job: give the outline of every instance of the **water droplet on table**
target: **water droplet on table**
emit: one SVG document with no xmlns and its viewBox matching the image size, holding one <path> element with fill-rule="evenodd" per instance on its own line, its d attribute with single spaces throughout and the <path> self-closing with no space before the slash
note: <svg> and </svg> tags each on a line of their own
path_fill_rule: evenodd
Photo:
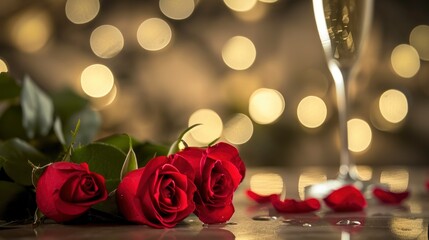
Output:
<svg viewBox="0 0 429 240">
<path fill-rule="evenodd" d="M 283 223 L 286 225 L 299 226 L 307 227 L 311 227 L 312 225 L 304 220 L 294 219 L 283 219 L 282 222 Z"/>
<path fill-rule="evenodd" d="M 221 223 L 207 224 L 202 224 L 203 228 L 221 228 L 226 226 L 227 225 L 237 225 L 237 223 L 235 222 L 223 222 L 225 223 Z"/>
<path fill-rule="evenodd" d="M 361 225 L 361 222 L 360 221 L 345 219 L 341 220 L 336 223 L 336 225 L 347 226 L 356 226 Z"/>
<path fill-rule="evenodd" d="M 264 215 L 257 215 L 259 216 L 255 216 L 251 219 L 258 221 L 267 221 L 276 220 L 277 218 L 276 216 Z"/>
</svg>

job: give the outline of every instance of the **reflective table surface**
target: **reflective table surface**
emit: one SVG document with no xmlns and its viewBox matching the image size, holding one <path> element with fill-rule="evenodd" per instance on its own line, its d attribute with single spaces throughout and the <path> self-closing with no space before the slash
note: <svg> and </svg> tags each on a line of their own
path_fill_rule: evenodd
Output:
<svg viewBox="0 0 429 240">
<path fill-rule="evenodd" d="M 205 226 L 194 216 L 190 216 L 173 229 L 153 229 L 147 226 L 107 224 L 67 225 L 51 223 L 45 223 L 34 229 L 29 225 L 3 225 L 0 229 L 0 239 L 97 239 L 237 239 L 247 240 L 256 239 L 366 239 L 428 239 L 429 209 L 429 192 L 425 187 L 425 182 L 429 176 L 429 168 L 425 167 L 416 168 L 394 167 L 372 168 L 367 166 L 363 166 L 358 168 L 362 178 L 387 185 L 392 191 L 403 191 L 407 189 L 411 192 L 410 197 L 400 205 L 388 205 L 380 203 L 368 194 L 368 205 L 363 211 L 357 212 L 341 213 L 333 212 L 322 203 L 322 207 L 318 212 L 303 214 L 279 214 L 268 204 L 257 204 L 246 196 L 245 191 L 250 188 L 254 191 L 262 194 L 267 193 L 282 193 L 282 197 L 298 199 L 303 196 L 304 186 L 335 177 L 335 169 L 310 168 L 296 169 L 264 168 L 254 168 L 247 171 L 245 179 L 234 196 L 235 214 L 227 224 L 211 225 Z"/>
</svg>

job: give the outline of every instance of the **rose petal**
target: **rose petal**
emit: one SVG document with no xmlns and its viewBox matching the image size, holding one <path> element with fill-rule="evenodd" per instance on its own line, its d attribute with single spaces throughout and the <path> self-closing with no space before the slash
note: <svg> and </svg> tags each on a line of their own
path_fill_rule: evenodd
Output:
<svg viewBox="0 0 429 240">
<path fill-rule="evenodd" d="M 245 175 L 246 168 L 243 161 L 242 161 L 240 157 L 237 149 L 233 146 L 224 142 L 220 142 L 208 148 L 206 152 L 207 153 L 207 157 L 217 160 L 226 161 L 231 162 L 238 170 L 240 174 L 241 178 L 240 177 L 240 182 L 244 179 Z"/>
<path fill-rule="evenodd" d="M 358 189 L 351 185 L 347 185 L 334 191 L 327 196 L 324 200 L 328 207 L 329 207 L 335 211 L 341 212 L 356 211 L 361 211 L 367 204 L 366 200 L 362 194 Z"/>
<path fill-rule="evenodd" d="M 143 213 L 140 201 L 137 196 L 137 191 L 144 168 L 141 168 L 130 172 L 123 178 L 121 182 L 118 186 L 116 193 L 117 204 L 120 211 L 124 216 L 127 220 L 138 223 L 145 224 L 146 220 L 142 213 Z"/>
<path fill-rule="evenodd" d="M 247 189 L 246 192 L 245 192 L 248 197 L 258 203 L 264 204 L 262 203 L 267 203 L 271 202 L 271 199 L 269 199 L 273 196 L 278 195 L 278 194 L 265 195 L 261 195 L 256 193 L 249 189 Z"/>
<path fill-rule="evenodd" d="M 312 198 L 301 201 L 298 201 L 294 199 L 290 199 L 280 200 L 280 195 L 273 195 L 270 199 L 273 206 L 278 212 L 283 213 L 305 213 L 314 211 L 319 210 L 321 205 L 320 204 L 319 200 Z"/>
<path fill-rule="evenodd" d="M 399 204 L 409 196 L 409 191 L 400 192 L 396 193 L 395 192 L 391 192 L 382 188 L 376 187 L 373 191 L 374 196 L 380 201 L 387 204 Z"/>
<path fill-rule="evenodd" d="M 195 175 L 201 175 L 200 171 L 201 169 L 201 165 L 203 154 L 205 151 L 205 149 L 201 148 L 192 147 L 188 147 L 174 155 L 175 156 L 173 161 L 177 161 L 180 162 L 176 165 L 180 166 L 181 165 L 180 161 L 183 160 L 190 164 L 192 167 L 195 173 Z"/>
<path fill-rule="evenodd" d="M 427 180 L 425 186 L 426 184 L 426 188 L 429 192 L 429 180 Z"/>
</svg>

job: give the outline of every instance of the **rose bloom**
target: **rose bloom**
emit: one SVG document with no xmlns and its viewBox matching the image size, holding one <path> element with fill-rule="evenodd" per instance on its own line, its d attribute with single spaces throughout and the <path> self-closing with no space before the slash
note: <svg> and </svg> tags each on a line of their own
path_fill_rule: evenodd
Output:
<svg viewBox="0 0 429 240">
<path fill-rule="evenodd" d="M 37 183 L 36 192 L 36 200 L 38 208 L 45 216 L 59 222 L 65 222 L 74 219 L 83 214 L 93 205 L 107 199 L 108 195 L 105 185 L 105 181 L 104 177 L 96 173 L 90 172 L 87 163 L 80 164 L 68 162 L 57 162 L 48 166 L 43 173 Z"/>
<path fill-rule="evenodd" d="M 183 160 L 179 155 L 173 155 L 169 157 L 163 156 L 157 157 L 149 161 L 145 167 L 132 171 L 125 176 L 119 185 L 116 192 L 118 208 L 127 220 L 141 224 L 145 224 L 157 228 L 171 228 L 188 216 L 194 211 L 195 206 L 193 198 L 196 188 L 193 182 L 194 178 L 194 171 L 187 161 Z"/>
<path fill-rule="evenodd" d="M 228 221 L 232 216 L 235 210 L 232 202 L 234 192 L 245 176 L 245 166 L 239 155 L 238 151 L 234 146 L 221 142 L 213 146 L 206 148 L 207 149 L 190 147 L 185 149 L 177 154 L 187 160 L 193 167 L 195 171 L 195 183 L 198 190 L 195 198 L 196 208 L 195 213 L 201 221 L 208 224 L 221 223 Z"/>
</svg>

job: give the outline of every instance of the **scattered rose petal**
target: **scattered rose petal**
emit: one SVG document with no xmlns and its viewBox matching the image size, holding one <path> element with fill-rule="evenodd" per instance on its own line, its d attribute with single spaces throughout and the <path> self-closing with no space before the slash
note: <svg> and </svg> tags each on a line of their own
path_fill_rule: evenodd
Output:
<svg viewBox="0 0 429 240">
<path fill-rule="evenodd" d="M 318 199 L 312 198 L 301 201 L 298 201 L 294 199 L 290 199 L 280 200 L 280 196 L 279 195 L 275 195 L 271 197 L 271 202 L 273 206 L 278 212 L 283 213 L 305 213 L 315 211 L 319 209 L 320 209 L 320 203 Z"/>
<path fill-rule="evenodd" d="M 329 207 L 335 211 L 339 212 L 360 211 L 367 205 L 367 203 L 362 193 L 358 189 L 351 185 L 347 185 L 334 191 L 325 198 L 324 197 L 324 201 L 327 205 Z"/>
<path fill-rule="evenodd" d="M 427 180 L 426 183 L 426 189 L 429 190 L 429 180 Z"/>
<path fill-rule="evenodd" d="M 247 190 L 246 191 L 246 195 L 251 199 L 257 202 L 257 203 L 261 203 L 261 204 L 265 203 L 269 203 L 271 200 L 271 196 L 279 195 L 277 194 L 265 195 L 261 195 L 256 193 L 249 189 Z"/>
<path fill-rule="evenodd" d="M 373 191 L 374 196 L 380 201 L 387 204 L 399 204 L 409 196 L 409 191 L 400 192 L 396 193 L 395 192 L 391 192 L 382 188 L 376 187 Z"/>
</svg>

